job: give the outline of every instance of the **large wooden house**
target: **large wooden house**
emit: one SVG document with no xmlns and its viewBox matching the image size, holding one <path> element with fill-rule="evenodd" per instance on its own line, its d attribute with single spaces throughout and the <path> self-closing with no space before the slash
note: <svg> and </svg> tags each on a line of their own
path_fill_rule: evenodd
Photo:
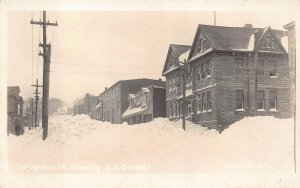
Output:
<svg viewBox="0 0 300 188">
<path fill-rule="evenodd" d="M 187 118 L 202 125 L 222 130 L 233 122 L 237 121 L 246 116 L 263 115 L 281 117 L 286 117 L 290 116 L 289 77 L 288 53 L 280 41 L 285 35 L 284 31 L 275 30 L 270 27 L 262 28 L 254 28 L 250 25 L 246 23 L 245 27 L 228 27 L 204 25 L 199 25 L 189 52 L 188 47 L 178 53 L 173 49 L 175 45 L 170 45 L 162 75 L 166 76 L 167 88 L 166 86 L 167 116 L 171 119 L 179 119 L 182 113 L 182 80 L 184 72 L 186 79 L 186 106 Z M 186 62 L 184 66 L 179 65 L 180 60 L 182 63 Z"/>
</svg>

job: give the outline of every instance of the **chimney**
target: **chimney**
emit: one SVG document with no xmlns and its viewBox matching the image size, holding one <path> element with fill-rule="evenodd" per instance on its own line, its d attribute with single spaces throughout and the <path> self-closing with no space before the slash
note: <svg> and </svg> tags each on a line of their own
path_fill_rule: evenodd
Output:
<svg viewBox="0 0 300 188">
<path fill-rule="evenodd" d="M 160 79 L 159 77 L 159 81 L 162 81 L 161 77 Z"/>
<path fill-rule="evenodd" d="M 244 28 L 253 28 L 253 25 L 251 24 L 246 24 L 245 23 Z"/>
</svg>

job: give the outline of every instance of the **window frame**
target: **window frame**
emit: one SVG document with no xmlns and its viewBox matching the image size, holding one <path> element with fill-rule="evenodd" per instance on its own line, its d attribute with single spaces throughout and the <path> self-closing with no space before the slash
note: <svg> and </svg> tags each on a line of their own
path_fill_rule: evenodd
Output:
<svg viewBox="0 0 300 188">
<path fill-rule="evenodd" d="M 257 93 L 257 110 L 265 110 L 265 91 L 263 90 L 258 90 Z M 261 94 L 262 98 L 260 98 L 260 92 L 262 95 Z M 260 101 L 261 99 L 262 101 Z M 262 102 L 262 104 L 260 103 Z"/>
<path fill-rule="evenodd" d="M 245 96 L 244 98 L 244 90 L 236 90 L 236 110 L 244 110 L 245 106 L 244 105 Z M 237 100 L 240 100 L 238 97 L 239 96 L 238 93 L 242 94 L 241 95 L 241 100 L 240 102 Z M 240 105 L 239 104 L 241 103 L 241 108 L 239 108 Z"/>
<path fill-rule="evenodd" d="M 270 110 L 277 110 L 277 106 L 278 102 L 277 100 L 278 100 L 277 94 L 277 90 L 270 90 L 269 92 L 269 96 Z M 272 104 L 271 92 L 272 93 L 276 94 L 274 95 L 275 99 L 274 103 L 275 107 L 273 109 L 272 107 L 271 103 Z"/>
</svg>

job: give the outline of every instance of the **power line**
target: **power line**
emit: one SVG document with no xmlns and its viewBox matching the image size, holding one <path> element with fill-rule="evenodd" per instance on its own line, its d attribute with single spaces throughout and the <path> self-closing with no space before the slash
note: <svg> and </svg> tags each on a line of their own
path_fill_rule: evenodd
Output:
<svg viewBox="0 0 300 188">
<path fill-rule="evenodd" d="M 86 74 L 101 75 L 134 75 L 136 74 L 134 73 L 118 73 L 108 72 L 104 73 L 96 72 L 73 72 L 57 71 L 51 71 L 51 73 L 57 73 L 66 74 L 64 73 L 69 74 L 80 74 L 84 75 Z M 157 75 L 159 74 L 149 73 L 137 73 L 136 75 Z"/>
<path fill-rule="evenodd" d="M 76 57 L 76 60 L 78 60 L 78 59 L 84 62 L 93 62 L 95 63 L 85 64 L 82 65 L 92 65 L 103 66 L 107 66 L 107 64 L 99 64 L 98 62 L 89 60 L 81 57 Z M 62 59 L 66 60 L 64 59 L 68 59 L 68 61 L 73 61 L 73 63 L 75 59 L 68 57 L 64 57 L 57 55 L 55 55 L 54 59 L 57 58 L 62 60 Z M 125 64 L 123 63 L 119 65 L 124 66 L 124 68 L 133 67 L 137 67 L 132 64 Z M 117 67 L 121 67 L 119 66 L 114 66 L 110 65 L 110 67 L 114 68 Z M 161 68 L 161 66 L 150 66 L 153 67 Z M 60 60 L 57 62 L 61 62 Z M 145 68 L 147 68 L 146 66 Z"/>
<path fill-rule="evenodd" d="M 103 68 L 103 67 L 108 68 L 136 68 L 138 69 L 143 68 L 141 69 L 147 68 L 145 69 L 154 68 L 162 68 L 159 66 L 160 67 L 156 66 L 158 67 L 153 66 L 149 67 L 145 67 L 131 66 L 115 66 L 98 64 L 88 64 L 72 63 L 64 63 L 56 61 L 54 62 L 52 61 L 51 63 L 55 64 L 68 65 L 84 66 L 95 66 Z"/>
</svg>

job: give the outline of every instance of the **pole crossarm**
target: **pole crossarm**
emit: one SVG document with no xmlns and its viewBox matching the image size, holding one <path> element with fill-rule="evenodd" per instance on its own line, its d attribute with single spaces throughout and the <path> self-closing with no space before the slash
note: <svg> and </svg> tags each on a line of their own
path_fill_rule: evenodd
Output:
<svg viewBox="0 0 300 188">
<path fill-rule="evenodd" d="M 39 21 L 35 21 L 31 20 L 30 23 L 31 24 L 40 25 L 44 25 L 44 24 L 48 26 L 58 26 L 58 23 L 57 22 L 53 23 L 48 22 L 50 21 L 43 23 L 45 22 Z"/>
</svg>

